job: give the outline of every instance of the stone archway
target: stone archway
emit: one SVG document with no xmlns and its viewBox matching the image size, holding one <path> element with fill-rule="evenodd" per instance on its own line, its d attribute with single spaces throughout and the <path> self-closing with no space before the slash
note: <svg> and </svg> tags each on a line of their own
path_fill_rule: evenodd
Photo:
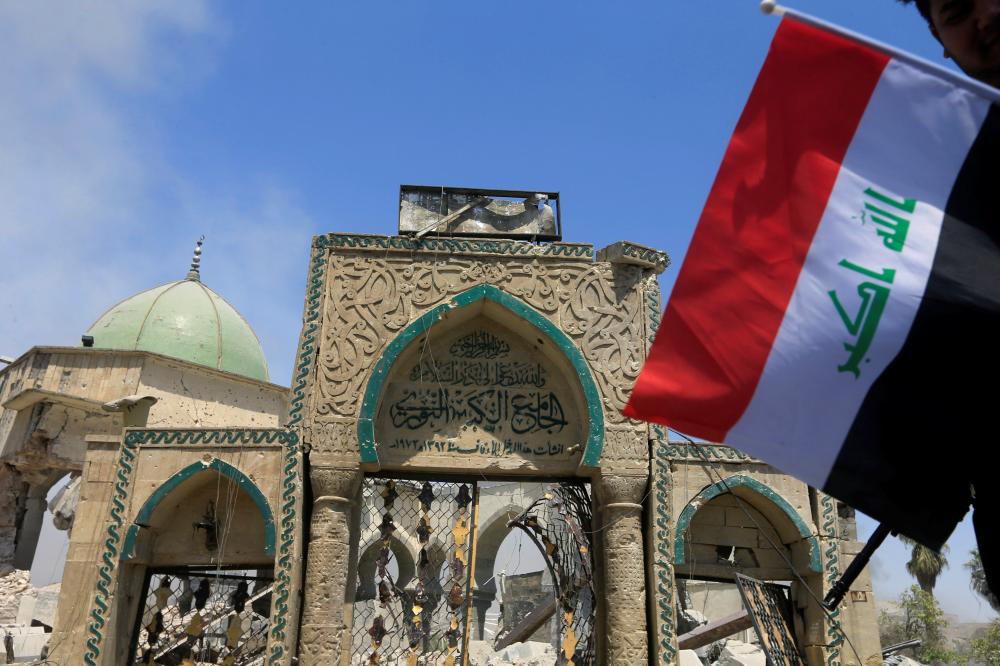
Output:
<svg viewBox="0 0 1000 666">
<path fill-rule="evenodd" d="M 734 475 L 707 487 L 690 500 L 678 517 L 674 547 L 674 564 L 681 568 L 690 564 L 688 554 L 692 546 L 691 531 L 697 527 L 714 536 L 707 536 L 701 545 L 712 545 L 715 538 L 720 546 L 731 545 L 737 548 L 751 549 L 750 542 L 758 544 L 752 548 L 770 547 L 773 551 L 772 541 L 796 550 L 796 568 L 805 573 L 822 573 L 819 541 L 792 505 L 776 491 L 750 476 Z M 731 501 L 717 499 L 735 495 Z M 725 508 L 720 504 L 731 504 Z"/>
<path fill-rule="evenodd" d="M 411 368 L 400 368 L 417 358 L 421 359 L 432 335 L 438 338 L 475 320 L 481 321 L 482 335 L 490 336 L 495 329 L 506 329 L 507 340 L 522 346 L 514 355 L 538 360 L 552 376 L 562 382 L 562 400 L 571 399 L 573 404 L 566 407 L 579 421 L 581 431 L 565 449 L 575 464 L 562 469 L 562 474 L 575 474 L 579 468 L 595 468 L 599 464 L 604 442 L 604 412 L 592 374 L 580 351 L 570 338 L 543 315 L 519 299 L 491 285 L 479 285 L 426 312 L 400 332 L 387 346 L 375 365 L 365 390 L 358 420 L 358 437 L 361 462 L 371 467 L 382 466 L 387 453 L 379 447 L 394 446 L 380 425 L 384 418 L 386 395 L 392 393 L 392 383 L 412 374 Z M 435 364 L 430 372 L 419 371 L 415 379 L 442 387 L 450 382 L 438 379 L 449 370 L 439 362 L 449 360 L 446 354 L 435 354 L 429 359 Z M 468 382 L 470 376 L 466 374 L 459 379 L 461 386 L 480 386 L 492 391 L 509 385 L 491 375 Z M 509 387 L 541 386 L 527 368 L 515 368 Z M 425 438 L 404 441 L 403 447 L 418 451 L 428 451 Z M 495 457 L 503 453 L 495 447 L 478 451 L 479 455 Z M 551 400 L 553 393 L 541 397 L 525 395 L 526 400 Z M 464 452 L 467 447 L 457 447 L 447 452 Z M 389 430 L 395 431 L 398 427 L 394 424 Z M 525 452 L 515 447 L 514 453 Z"/>
<path fill-rule="evenodd" d="M 181 486 L 191 486 L 199 482 L 197 475 L 210 474 L 212 478 L 221 477 L 234 484 L 238 492 L 246 495 L 256 508 L 262 521 L 263 533 L 263 555 L 273 557 L 275 553 L 275 524 L 272 510 L 266 498 L 254 482 L 237 468 L 217 458 L 213 458 L 210 462 L 196 462 L 178 471 L 160 485 L 156 489 L 143 504 L 127 531 L 120 556 L 123 561 L 133 559 L 140 528 L 149 527 L 157 510 L 164 501 L 176 493 Z"/>
<path fill-rule="evenodd" d="M 197 461 L 179 470 L 157 486 L 140 507 L 124 537 L 119 572 L 117 610 L 132 628 L 128 639 L 116 645 L 117 663 L 171 662 L 184 660 L 207 661 L 263 654 L 268 637 L 274 588 L 275 524 L 270 504 L 255 482 L 235 466 L 217 458 Z"/>
<path fill-rule="evenodd" d="M 743 611 L 744 603 L 735 583 L 736 573 L 758 580 L 777 584 L 787 602 L 787 617 L 801 647 L 811 640 L 807 610 L 816 606 L 812 598 L 822 587 L 821 553 L 817 537 L 798 510 L 778 492 L 762 481 L 745 474 L 736 474 L 705 487 L 690 500 L 678 516 L 676 537 L 674 543 L 674 562 L 678 585 L 678 633 L 683 634 L 706 622 L 717 621 Z M 748 622 L 731 637 L 754 644 L 757 639 Z"/>
<path fill-rule="evenodd" d="M 382 545 L 381 541 L 373 540 L 361 549 L 357 567 L 358 579 L 357 591 L 354 598 L 356 602 L 375 599 L 377 594 L 376 579 L 376 560 Z M 405 588 L 413 578 L 416 570 L 415 557 L 412 546 L 395 536 L 390 538 L 390 550 L 396 564 L 397 571 L 394 582 L 398 587 Z"/>
<path fill-rule="evenodd" d="M 502 545 L 516 529 L 509 522 L 524 512 L 525 508 L 544 494 L 544 486 L 538 483 L 498 482 L 480 484 L 479 497 L 479 522 L 477 528 L 477 540 L 473 602 L 475 618 L 473 639 L 485 640 L 484 630 L 488 611 L 497 599 L 499 586 L 495 573 L 498 565 L 497 561 Z M 539 558 L 539 566 L 544 569 L 544 562 Z M 533 543 L 530 548 L 537 550 Z M 539 550 L 538 557 L 543 557 Z"/>
</svg>

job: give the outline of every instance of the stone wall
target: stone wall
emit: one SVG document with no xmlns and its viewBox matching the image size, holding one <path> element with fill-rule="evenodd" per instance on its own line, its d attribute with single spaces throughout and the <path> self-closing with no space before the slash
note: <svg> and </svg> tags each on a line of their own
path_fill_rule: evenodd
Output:
<svg viewBox="0 0 1000 666">
<path fill-rule="evenodd" d="M 286 635 L 295 613 L 294 582 L 300 565 L 295 562 L 295 523 L 299 503 L 288 498 L 301 497 L 296 437 L 286 430 L 128 430 L 124 445 L 119 439 L 91 437 L 81 488 L 81 497 L 72 534 L 52 644 L 52 658 L 71 665 L 84 658 L 100 664 L 124 664 L 146 567 L 186 565 L 253 566 L 275 567 L 276 579 L 271 620 Z M 200 520 L 210 500 L 217 505 L 218 545 L 210 548 L 203 533 L 195 532 L 192 525 Z"/>
<path fill-rule="evenodd" d="M 35 347 L 0 372 L 0 505 L 0 562 L 30 569 L 45 507 L 45 494 L 64 474 L 83 470 L 88 437 L 119 437 L 123 424 L 121 415 L 103 410 L 103 404 L 128 396 L 151 396 L 157 400 L 148 413 L 149 423 L 165 427 L 185 426 L 204 427 L 238 424 L 242 427 L 276 427 L 287 418 L 287 389 L 147 352 L 116 351 L 80 348 Z M 62 529 L 71 525 L 63 520 Z"/>
<path fill-rule="evenodd" d="M 0 625 L 12 625 L 16 623 L 18 618 L 18 611 L 23 595 L 35 591 L 30 582 L 30 572 L 25 570 L 19 570 L 6 567 L 0 569 Z"/>
</svg>

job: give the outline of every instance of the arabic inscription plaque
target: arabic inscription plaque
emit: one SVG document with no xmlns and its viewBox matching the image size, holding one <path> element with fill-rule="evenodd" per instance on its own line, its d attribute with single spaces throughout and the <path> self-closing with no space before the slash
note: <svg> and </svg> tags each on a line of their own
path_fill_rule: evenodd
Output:
<svg viewBox="0 0 1000 666">
<path fill-rule="evenodd" d="M 486 458 L 503 468 L 528 466 L 549 469 L 554 465 L 575 463 L 579 455 L 586 423 L 581 423 L 578 392 L 567 378 L 566 368 L 553 360 L 551 351 L 538 348 L 545 342 L 533 343 L 490 320 L 481 319 L 414 342 L 395 365 L 382 399 L 375 431 L 381 457 L 399 460 L 447 458 L 459 466 L 471 465 L 474 458 Z"/>
</svg>

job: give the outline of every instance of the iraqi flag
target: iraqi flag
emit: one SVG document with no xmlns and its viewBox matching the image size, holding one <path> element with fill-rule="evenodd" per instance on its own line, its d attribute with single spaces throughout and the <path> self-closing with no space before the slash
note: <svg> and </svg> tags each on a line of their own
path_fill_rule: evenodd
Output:
<svg viewBox="0 0 1000 666">
<path fill-rule="evenodd" d="M 674 288 L 658 334 L 624 414 L 664 424 L 692 436 L 725 443 L 751 453 L 933 548 L 940 547 L 968 508 L 971 483 L 1000 473 L 998 434 L 1000 366 L 1000 110 L 975 88 L 825 30 L 785 17 L 733 135 Z"/>
</svg>

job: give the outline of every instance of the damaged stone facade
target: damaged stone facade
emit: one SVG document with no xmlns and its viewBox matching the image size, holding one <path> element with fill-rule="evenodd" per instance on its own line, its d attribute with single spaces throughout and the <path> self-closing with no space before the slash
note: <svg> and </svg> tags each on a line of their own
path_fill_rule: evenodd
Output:
<svg viewBox="0 0 1000 666">
<path fill-rule="evenodd" d="M 658 326 L 662 306 L 656 277 L 668 266 L 666 254 L 624 241 L 598 251 L 588 244 L 330 234 L 313 239 L 302 331 L 291 391 L 154 353 L 35 347 L 0 373 L 2 468 L 0 475 L 0 564 L 29 565 L 47 490 L 64 474 L 80 478 L 56 504 L 58 521 L 73 529 L 49 657 L 57 664 L 127 665 L 172 649 L 169 626 L 222 644 L 202 663 L 220 663 L 252 645 L 257 664 L 363 664 L 389 633 L 410 631 L 434 612 L 455 621 L 436 643 L 419 635 L 394 663 L 460 663 L 469 651 L 475 663 L 503 663 L 483 649 L 485 615 L 499 592 L 492 574 L 500 542 L 530 507 L 553 506 L 552 516 L 571 513 L 548 489 L 562 482 L 586 489 L 590 506 L 566 519 L 559 541 L 534 533 L 543 556 L 578 557 L 595 594 L 573 606 L 564 597 L 546 625 L 547 655 L 564 660 L 585 644 L 592 655 L 577 664 L 678 664 L 678 613 L 692 607 L 678 580 L 732 581 L 734 573 L 788 583 L 795 637 L 809 666 L 858 663 L 880 653 L 870 581 L 864 575 L 840 610 L 826 617 L 817 602 L 858 550 L 852 516 L 832 499 L 731 448 L 671 439 L 664 430 L 620 415 Z M 212 568 L 241 572 L 253 584 L 198 601 L 198 578 L 171 588 L 185 568 L 205 572 Z M 406 606 L 407 626 L 391 623 L 378 610 Z M 104 405 L 126 396 L 156 399 L 108 412 Z M 359 626 L 364 603 L 381 619 Z M 432 481 L 450 485 L 450 495 L 421 488 Z M 522 481 L 539 484 L 529 494 L 507 490 Z M 861 660 L 846 648 L 838 626 L 849 634 Z M 390 558 L 398 569 L 392 582 L 382 572 Z M 470 504 L 461 499 L 460 483 L 474 490 Z M 465 577 L 468 587 L 433 586 Z"/>
<path fill-rule="evenodd" d="M 107 514 L 107 498 L 88 483 L 87 470 L 96 465 L 102 449 L 117 449 L 125 423 L 124 412 L 108 411 L 107 404 L 128 396 L 148 396 L 152 405 L 140 425 L 205 427 L 241 423 L 249 427 L 273 427 L 281 424 L 287 411 L 287 389 L 148 352 L 52 347 L 35 347 L 0 371 L 0 446 L 0 571 L 10 571 L 5 577 L 26 576 L 36 556 L 36 547 L 47 507 L 56 528 L 70 532 L 69 550 L 63 575 L 63 590 L 68 602 L 59 605 L 66 610 L 93 596 L 94 576 Z M 70 480 L 48 507 L 45 499 L 53 485 L 68 475 Z M 77 619 L 76 631 L 81 634 L 85 626 L 78 620 L 86 613 L 77 611 L 69 619 Z M 16 609 L 22 592 L 8 600 Z"/>
</svg>

